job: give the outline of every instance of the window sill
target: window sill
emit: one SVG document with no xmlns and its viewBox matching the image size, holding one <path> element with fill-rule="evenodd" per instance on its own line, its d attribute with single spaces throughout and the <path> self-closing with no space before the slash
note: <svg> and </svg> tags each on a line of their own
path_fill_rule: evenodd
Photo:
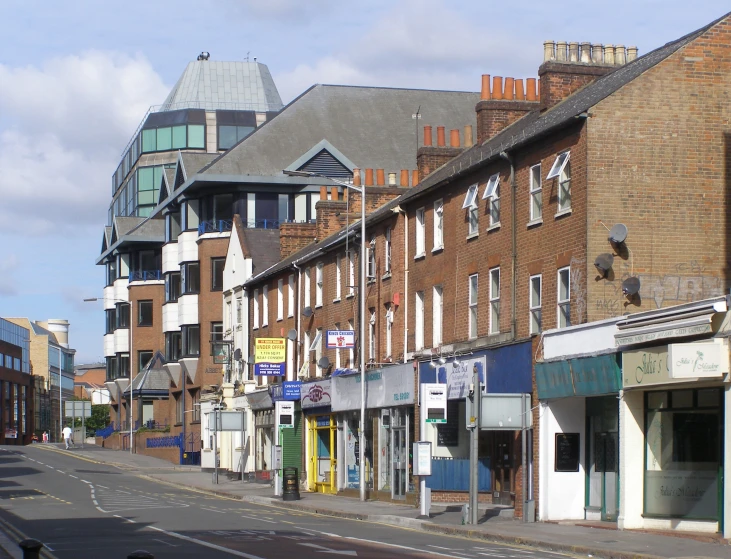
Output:
<svg viewBox="0 0 731 559">
<path fill-rule="evenodd" d="M 470 240 L 479 237 L 479 231 L 477 231 L 473 233 L 467 235 L 466 240 Z"/>
<path fill-rule="evenodd" d="M 318 304 L 316 304 L 315 307 L 315 309 L 323 308 L 321 307 L 323 306 L 322 303 Z"/>
<path fill-rule="evenodd" d="M 292 314 L 288 314 L 287 318 L 292 318 L 295 316 Z"/>
<path fill-rule="evenodd" d="M 543 219 L 541 218 L 539 218 L 528 222 L 527 224 L 527 228 L 536 227 L 534 226 L 542 225 L 543 223 Z"/>
<path fill-rule="evenodd" d="M 414 257 L 414 260 L 418 260 L 426 258 L 425 257 L 425 253 L 423 252 L 418 254 L 417 253 Z"/>
<path fill-rule="evenodd" d="M 261 326 L 261 328 L 265 328 L 268 327 L 268 323 L 262 323 Z"/>
<path fill-rule="evenodd" d="M 376 283 L 376 279 L 372 277 L 371 277 L 367 279 L 367 285 L 372 285 Z"/>
<path fill-rule="evenodd" d="M 139 324 L 136 326 L 142 328 L 147 327 L 151 327 L 154 325 L 152 324 Z"/>
<path fill-rule="evenodd" d="M 201 422 L 201 420 L 199 419 L 197 420 L 192 420 L 191 423 L 193 425 L 202 423 Z"/>
<path fill-rule="evenodd" d="M 283 321 L 283 317 L 278 317 L 277 320 L 277 322 L 281 322 Z"/>
<path fill-rule="evenodd" d="M 432 249 L 432 254 L 435 254 L 443 251 L 444 250 L 444 246 L 442 244 L 441 246 L 437 246 Z"/>
<path fill-rule="evenodd" d="M 386 272 L 381 278 L 382 282 L 383 281 L 391 279 L 392 276 L 390 272 Z"/>
<path fill-rule="evenodd" d="M 346 299 L 350 299 L 354 298 L 355 294 L 356 293 L 352 293 L 348 295 L 347 294 Z"/>
<path fill-rule="evenodd" d="M 564 216 L 571 215 L 572 211 L 572 208 L 568 208 L 560 211 L 555 214 L 554 218 L 559 218 Z"/>
<path fill-rule="evenodd" d="M 341 302 L 341 300 L 339 297 L 332 300 L 333 303 L 337 303 Z"/>
<path fill-rule="evenodd" d="M 501 222 L 497 222 L 497 223 L 491 225 L 485 230 L 488 232 L 499 230 L 501 227 Z"/>
</svg>

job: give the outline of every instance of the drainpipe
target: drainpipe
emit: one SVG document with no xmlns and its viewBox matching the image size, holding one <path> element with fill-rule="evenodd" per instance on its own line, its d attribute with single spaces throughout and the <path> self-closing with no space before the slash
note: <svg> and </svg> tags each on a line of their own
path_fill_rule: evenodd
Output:
<svg viewBox="0 0 731 559">
<path fill-rule="evenodd" d="M 408 346 L 408 302 L 409 298 L 408 294 L 409 276 L 408 238 L 408 218 L 405 210 L 398 206 L 393 209 L 393 211 L 403 216 L 404 220 L 404 295 L 403 299 L 404 319 L 404 340 L 403 344 L 404 362 L 406 362 L 406 357 Z"/>
<path fill-rule="evenodd" d="M 499 155 L 509 163 L 510 167 L 511 203 L 511 244 L 512 248 L 511 255 L 511 338 L 515 340 L 517 333 L 516 295 L 517 283 L 516 273 L 517 263 L 517 225 L 516 192 L 517 188 L 514 163 L 514 159 L 505 151 L 501 151 Z"/>
<path fill-rule="evenodd" d="M 301 319 L 301 309 L 299 308 L 301 279 L 302 270 L 296 262 L 292 264 L 297 273 L 297 284 L 295 301 L 294 310 L 296 318 L 296 328 L 297 332 L 296 349 L 296 353 L 297 357 L 296 362 L 295 380 L 299 379 L 299 373 L 301 365 L 301 333 L 300 329 L 301 325 L 300 323 Z"/>
</svg>

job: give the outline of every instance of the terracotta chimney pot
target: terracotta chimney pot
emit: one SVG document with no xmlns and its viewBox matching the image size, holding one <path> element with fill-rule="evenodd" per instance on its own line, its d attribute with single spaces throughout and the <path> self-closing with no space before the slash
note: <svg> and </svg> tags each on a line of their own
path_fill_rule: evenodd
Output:
<svg viewBox="0 0 731 559">
<path fill-rule="evenodd" d="M 515 99 L 518 100 L 525 100 L 525 96 L 524 92 L 523 81 L 522 79 L 518 79 L 516 80 L 515 81 Z"/>
<path fill-rule="evenodd" d="M 325 186 L 320 186 L 320 200 L 327 200 L 327 187 Z"/>
<path fill-rule="evenodd" d="M 473 144 L 473 132 L 472 125 L 465 125 L 464 130 L 464 143 L 465 147 L 471 147 Z"/>
<path fill-rule="evenodd" d="M 437 147 L 445 147 L 446 143 L 445 142 L 445 127 L 443 126 L 438 126 L 437 129 Z"/>
<path fill-rule="evenodd" d="M 432 136 L 432 126 L 428 125 L 424 125 L 424 146 L 433 146 L 432 141 L 433 143 Z"/>
<path fill-rule="evenodd" d="M 503 92 L 502 77 L 500 76 L 493 76 L 493 89 L 492 91 L 493 95 L 493 99 L 502 99 L 502 90 Z"/>
<path fill-rule="evenodd" d="M 330 189 L 331 200 L 338 200 L 339 196 L 338 195 L 338 187 L 334 186 Z"/>
<path fill-rule="evenodd" d="M 408 170 L 401 170 L 400 179 L 400 186 L 404 187 L 408 187 L 409 185 L 409 174 Z"/>
<path fill-rule="evenodd" d="M 411 187 L 416 186 L 419 182 L 419 173 L 418 169 L 414 169 L 413 171 L 412 169 L 412 182 Z"/>
<path fill-rule="evenodd" d="M 514 78 L 510 77 L 505 77 L 503 98 L 507 100 L 514 100 Z"/>
<path fill-rule="evenodd" d="M 373 169 L 371 168 L 366 168 L 365 173 L 365 186 L 372 186 L 373 184 Z"/>
<path fill-rule="evenodd" d="M 483 74 L 482 77 L 481 96 L 481 100 L 490 100 L 490 74 Z"/>
<path fill-rule="evenodd" d="M 378 186 L 384 186 L 385 184 L 385 174 L 384 169 L 377 169 L 376 172 L 376 181 Z"/>
<path fill-rule="evenodd" d="M 460 138 L 459 131 L 458 129 L 454 129 L 450 131 L 450 146 L 453 147 L 460 147 Z"/>
<path fill-rule="evenodd" d="M 536 101 L 537 98 L 536 93 L 536 78 L 526 78 L 526 100 L 531 101 Z"/>
<path fill-rule="evenodd" d="M 353 171 L 353 185 L 356 186 L 360 186 L 361 184 L 361 173 L 359 168 L 354 168 Z"/>
</svg>

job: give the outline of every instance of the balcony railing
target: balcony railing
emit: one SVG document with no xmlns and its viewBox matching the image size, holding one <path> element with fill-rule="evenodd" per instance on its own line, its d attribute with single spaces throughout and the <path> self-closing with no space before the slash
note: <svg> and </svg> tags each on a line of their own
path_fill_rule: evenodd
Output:
<svg viewBox="0 0 731 559">
<path fill-rule="evenodd" d="M 232 220 L 210 220 L 199 223 L 198 230 L 199 235 L 202 235 L 206 233 L 217 233 L 228 232 L 232 230 L 233 223 Z"/>
<path fill-rule="evenodd" d="M 279 229 L 282 224 L 287 223 L 307 223 L 314 224 L 317 220 L 303 220 L 305 221 L 265 219 L 258 220 L 250 219 L 244 221 L 245 226 L 250 229 L 254 228 L 259 229 Z M 215 233 L 228 232 L 232 230 L 233 224 L 232 220 L 210 220 L 199 223 L 198 230 L 199 236 L 208 233 Z"/>
<path fill-rule="evenodd" d="M 130 271 L 129 276 L 129 282 L 138 281 L 144 281 L 161 280 L 163 279 L 163 275 L 161 270 L 139 270 L 135 271 Z"/>
</svg>

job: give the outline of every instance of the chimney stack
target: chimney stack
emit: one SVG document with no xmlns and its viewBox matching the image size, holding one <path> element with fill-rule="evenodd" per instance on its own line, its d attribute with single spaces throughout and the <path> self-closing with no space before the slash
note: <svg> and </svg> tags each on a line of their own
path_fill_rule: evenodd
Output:
<svg viewBox="0 0 731 559">
<path fill-rule="evenodd" d="M 526 83 L 527 92 L 524 93 L 523 80 L 508 77 L 494 76 L 492 92 L 484 91 L 481 99 L 476 106 L 477 120 L 477 143 L 481 144 L 488 140 L 529 112 L 537 108 L 536 99 L 536 78 L 527 78 Z M 547 43 L 545 55 L 552 56 L 553 51 L 551 45 Z M 465 146 L 471 145 L 471 141 L 469 143 L 465 135 Z M 483 74 L 483 88 L 486 82 Z"/>
</svg>

